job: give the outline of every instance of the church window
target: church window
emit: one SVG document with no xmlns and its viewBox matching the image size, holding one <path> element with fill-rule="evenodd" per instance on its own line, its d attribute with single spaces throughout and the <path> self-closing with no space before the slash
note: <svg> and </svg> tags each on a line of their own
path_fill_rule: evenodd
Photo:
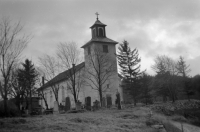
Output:
<svg viewBox="0 0 200 132">
<path fill-rule="evenodd" d="M 89 45 L 88 47 L 88 55 L 92 54 L 91 53 L 91 49 Z"/>
<path fill-rule="evenodd" d="M 44 97 L 45 95 L 45 100 L 47 100 L 47 93 L 45 93 L 45 94 Z"/>
<path fill-rule="evenodd" d="M 109 88 L 109 84 L 107 84 L 107 88 Z"/>
<path fill-rule="evenodd" d="M 102 37 L 103 37 L 103 28 L 99 28 L 99 36 Z"/>
<path fill-rule="evenodd" d="M 96 36 L 96 32 L 95 27 L 92 31 L 92 36 L 95 37 Z"/>
<path fill-rule="evenodd" d="M 62 100 L 66 99 L 65 98 L 65 90 L 63 86 L 62 88 Z"/>
<path fill-rule="evenodd" d="M 53 99 L 52 91 L 50 91 L 50 103 L 52 103 L 52 97 Z"/>
<path fill-rule="evenodd" d="M 103 51 L 104 53 L 108 53 L 108 45 L 103 45 Z"/>
</svg>

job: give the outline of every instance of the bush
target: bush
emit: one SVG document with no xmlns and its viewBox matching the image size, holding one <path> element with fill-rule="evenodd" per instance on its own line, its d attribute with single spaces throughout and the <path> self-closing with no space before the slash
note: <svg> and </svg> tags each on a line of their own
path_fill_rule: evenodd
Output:
<svg viewBox="0 0 200 132">
<path fill-rule="evenodd" d="M 141 103 L 146 104 L 147 102 L 147 106 L 149 104 L 153 104 L 153 102 L 152 98 L 148 98 L 147 100 L 145 99 L 141 99 Z"/>
<path fill-rule="evenodd" d="M 15 104 L 16 103 L 11 102 L 13 101 L 8 101 L 7 103 L 8 109 L 8 113 L 9 117 L 13 117 L 20 116 L 20 111 Z M 0 117 L 5 117 L 4 107 L 4 103 L 2 100 L 0 103 Z"/>
</svg>

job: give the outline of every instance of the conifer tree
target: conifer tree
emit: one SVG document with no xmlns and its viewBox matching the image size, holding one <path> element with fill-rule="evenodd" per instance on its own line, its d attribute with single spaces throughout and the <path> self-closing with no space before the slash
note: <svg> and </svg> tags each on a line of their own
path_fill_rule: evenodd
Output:
<svg viewBox="0 0 200 132">
<path fill-rule="evenodd" d="M 140 70 L 140 65 L 141 59 L 139 58 L 139 54 L 137 49 L 136 48 L 132 50 L 131 49 L 128 42 L 124 40 L 122 44 L 120 44 L 118 49 L 119 51 L 117 57 L 118 57 L 118 61 L 120 68 L 120 74 L 124 77 L 126 84 L 127 85 L 123 85 L 124 88 L 129 91 L 130 95 L 133 96 L 134 104 L 135 106 L 136 104 L 136 103 L 139 91 L 139 77 L 141 76 L 142 72 Z"/>
<path fill-rule="evenodd" d="M 22 63 L 23 68 L 21 69 L 19 69 L 18 78 L 19 83 L 25 87 L 26 93 L 26 97 L 27 109 L 29 104 L 28 101 L 28 97 L 30 101 L 30 111 L 32 108 L 32 99 L 31 97 L 35 94 L 36 90 L 35 86 L 34 88 L 36 82 L 37 76 L 38 74 L 35 68 L 34 67 L 34 66 L 30 60 L 26 59 L 24 63 Z"/>
<path fill-rule="evenodd" d="M 188 77 L 190 76 L 188 75 L 191 70 L 190 68 L 189 70 L 189 66 L 191 65 L 187 65 L 186 62 L 182 56 L 180 56 L 179 60 L 176 67 L 179 74 L 180 75 L 181 75 L 183 79 L 182 79 L 184 90 L 184 91 L 186 94 L 188 98 L 188 100 L 190 100 L 190 96 L 194 95 L 194 91 L 192 87 L 192 78 Z"/>
</svg>

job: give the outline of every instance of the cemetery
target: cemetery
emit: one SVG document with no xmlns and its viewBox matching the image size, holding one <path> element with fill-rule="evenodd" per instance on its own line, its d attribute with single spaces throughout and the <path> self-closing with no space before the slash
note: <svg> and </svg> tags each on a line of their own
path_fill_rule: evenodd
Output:
<svg viewBox="0 0 200 132">
<path fill-rule="evenodd" d="M 169 103 L 164 105 L 165 104 L 157 104 L 149 105 L 145 106 L 144 104 L 138 103 L 136 107 L 130 104 L 125 106 L 124 103 L 119 111 L 118 105 L 111 106 L 108 108 L 99 108 L 98 101 L 96 101 L 93 106 L 88 106 L 82 110 L 79 106 L 77 110 L 68 110 L 69 106 L 65 107 L 65 112 L 58 113 L 58 106 L 53 110 L 53 114 L 47 114 L 27 116 L 23 118 L 22 117 L 12 118 L 8 118 L 0 119 L 0 128 L 1 132 L 12 131 L 19 130 L 17 131 L 24 132 L 35 131 L 42 132 L 46 131 L 59 132 L 71 131 L 78 132 L 95 132 L 93 131 L 104 132 L 108 131 L 111 132 L 121 132 L 123 131 L 130 132 L 134 131 L 139 132 L 169 132 L 173 131 L 178 132 L 182 132 L 182 126 L 185 132 L 198 132 L 199 128 L 197 124 L 193 125 L 187 118 L 181 115 L 175 114 L 169 116 L 164 112 L 162 112 L 164 108 L 172 111 L 172 106 L 169 106 Z M 177 103 L 177 105 L 172 105 L 176 109 L 181 109 L 180 107 L 185 108 L 189 106 L 187 101 L 182 101 L 181 103 Z M 193 104 L 188 107 L 193 108 L 200 108 L 200 102 L 192 99 Z"/>
<path fill-rule="evenodd" d="M 0 47 L 0 132 L 200 132 L 200 71 L 199 67 L 200 63 L 200 29 L 200 21 L 199 17 L 200 7 L 200 1 L 195 0 L 188 2 L 187 0 L 171 1 L 150 0 L 136 1 L 77 1 L 64 0 L 58 1 L 30 1 L 20 0 L 19 2 L 12 0 L 0 0 Z M 100 15 L 97 11 L 101 11 Z"/>
</svg>

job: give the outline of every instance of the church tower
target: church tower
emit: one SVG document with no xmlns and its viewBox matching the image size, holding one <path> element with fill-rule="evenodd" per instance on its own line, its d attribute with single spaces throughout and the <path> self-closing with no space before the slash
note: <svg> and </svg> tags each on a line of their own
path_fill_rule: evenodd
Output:
<svg viewBox="0 0 200 132">
<path fill-rule="evenodd" d="M 105 102 L 107 106 L 110 103 L 115 104 L 116 94 L 119 90 L 119 80 L 117 68 L 116 49 L 115 45 L 119 42 L 117 42 L 111 39 L 107 38 L 106 33 L 106 25 L 101 22 L 98 17 L 99 13 L 96 13 L 97 17 L 97 18 L 94 24 L 90 27 L 91 31 L 91 40 L 82 46 L 81 48 L 85 49 L 84 50 L 85 66 L 86 72 L 90 72 L 90 73 L 93 77 L 90 78 L 91 83 L 91 87 L 98 87 L 97 79 L 98 80 L 101 79 L 102 83 L 100 87 L 101 87 L 102 94 L 102 98 L 106 100 Z M 98 89 L 96 93 L 91 93 L 99 100 L 100 97 Z M 99 79 L 98 78 L 98 74 L 97 77 L 93 76 L 99 73 L 103 75 L 99 75 Z M 96 71 L 100 70 L 99 71 L 99 72 Z M 93 83 L 96 82 L 96 84 Z"/>
</svg>

